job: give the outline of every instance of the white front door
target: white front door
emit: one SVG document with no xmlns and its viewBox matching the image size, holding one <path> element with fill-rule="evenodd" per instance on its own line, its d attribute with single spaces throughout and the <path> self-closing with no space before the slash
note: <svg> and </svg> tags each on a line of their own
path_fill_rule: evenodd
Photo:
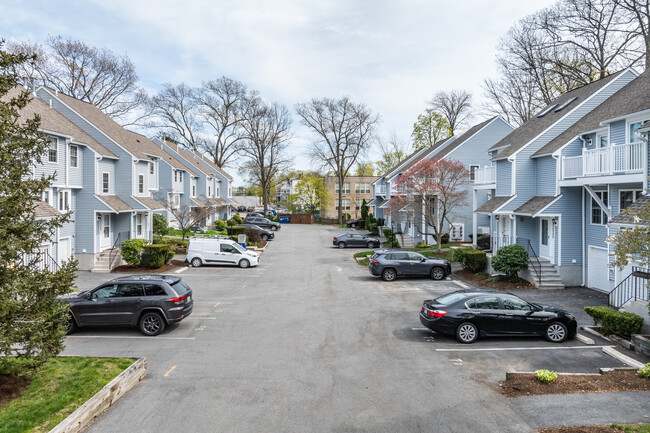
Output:
<svg viewBox="0 0 650 433">
<path fill-rule="evenodd" d="M 68 236 L 68 238 L 60 238 L 58 242 L 58 262 L 61 263 L 69 259 L 71 255 L 71 240 Z"/>
<path fill-rule="evenodd" d="M 548 259 L 554 264 L 555 242 L 554 229 L 551 218 L 541 218 L 540 235 L 540 242 L 539 251 L 540 257 Z"/>
<path fill-rule="evenodd" d="M 98 229 L 100 240 L 100 250 L 103 250 L 112 247 L 111 236 L 111 231 L 110 214 L 103 214 L 98 225 Z"/>
</svg>

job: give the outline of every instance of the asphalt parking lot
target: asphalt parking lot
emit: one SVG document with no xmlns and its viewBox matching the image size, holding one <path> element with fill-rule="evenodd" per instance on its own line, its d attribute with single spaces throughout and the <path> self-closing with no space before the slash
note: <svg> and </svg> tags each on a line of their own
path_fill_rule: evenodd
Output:
<svg viewBox="0 0 650 433">
<path fill-rule="evenodd" d="M 470 431 L 529 431 L 542 425 L 529 419 L 526 409 L 494 391 L 508 370 L 531 371 L 542 368 L 565 372 L 596 373 L 600 367 L 615 367 L 623 365 L 602 352 L 602 346 L 612 344 L 600 339 L 591 347 L 574 340 L 557 345 L 538 338 L 484 338 L 469 346 L 422 328 L 418 316 L 422 301 L 464 287 L 458 280 L 401 279 L 388 283 L 372 276 L 352 259 L 353 250 L 332 248 L 331 237 L 346 230 L 325 226 L 284 226 L 266 250 L 259 267 L 246 269 L 218 267 L 187 268 L 179 275 L 192 287 L 195 307 L 191 316 L 156 337 L 145 337 L 136 329 L 84 329 L 67 338 L 66 355 L 148 357 L 148 377 L 91 426 L 89 432 L 243 431 L 323 432 Z M 581 302 L 602 303 L 602 296 L 579 288 L 550 294 L 530 291 L 519 295 L 574 310 Z M 108 279 L 111 275 L 80 273 L 78 287 L 87 290 Z M 546 424 L 557 425 L 558 419 L 548 419 Z"/>
</svg>

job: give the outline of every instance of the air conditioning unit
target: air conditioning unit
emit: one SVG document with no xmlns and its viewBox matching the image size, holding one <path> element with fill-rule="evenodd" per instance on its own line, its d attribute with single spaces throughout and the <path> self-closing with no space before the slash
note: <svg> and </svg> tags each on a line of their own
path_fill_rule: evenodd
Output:
<svg viewBox="0 0 650 433">
<path fill-rule="evenodd" d="M 454 242 L 463 241 L 464 237 L 464 224 L 462 223 L 454 223 L 453 226 L 450 231 L 450 241 Z"/>
<path fill-rule="evenodd" d="M 477 230 L 479 235 L 484 234 L 490 234 L 490 230 L 489 227 L 478 227 Z"/>
</svg>

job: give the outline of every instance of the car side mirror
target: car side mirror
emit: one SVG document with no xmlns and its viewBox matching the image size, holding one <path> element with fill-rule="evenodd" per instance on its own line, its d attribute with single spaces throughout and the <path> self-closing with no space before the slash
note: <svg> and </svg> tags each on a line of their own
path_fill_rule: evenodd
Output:
<svg viewBox="0 0 650 433">
<path fill-rule="evenodd" d="M 84 294 L 84 297 L 89 300 L 92 299 L 92 293 L 90 292 L 88 292 Z"/>
<path fill-rule="evenodd" d="M 425 256 L 424 258 L 423 256 L 420 260 L 420 262 L 425 262 L 426 260 Z"/>
</svg>

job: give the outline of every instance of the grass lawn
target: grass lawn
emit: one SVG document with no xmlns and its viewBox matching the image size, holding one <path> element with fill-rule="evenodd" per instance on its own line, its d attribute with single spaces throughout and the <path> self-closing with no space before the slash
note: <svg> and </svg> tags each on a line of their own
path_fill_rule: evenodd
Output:
<svg viewBox="0 0 650 433">
<path fill-rule="evenodd" d="M 376 252 L 372 250 L 370 250 L 366 251 L 358 252 L 353 255 L 355 258 L 371 256 L 372 255 Z"/>
<path fill-rule="evenodd" d="M 32 379 L 30 385 L 21 395 L 0 408 L 0 433 L 35 432 L 49 431 L 53 428 L 135 361 L 132 359 L 122 358 L 58 357 L 50 360 L 43 367 Z"/>
<path fill-rule="evenodd" d="M 621 425 L 613 424 L 612 427 L 619 429 L 625 432 L 636 433 L 650 433 L 650 424 L 646 423 L 640 424 L 631 424 Z"/>
</svg>

